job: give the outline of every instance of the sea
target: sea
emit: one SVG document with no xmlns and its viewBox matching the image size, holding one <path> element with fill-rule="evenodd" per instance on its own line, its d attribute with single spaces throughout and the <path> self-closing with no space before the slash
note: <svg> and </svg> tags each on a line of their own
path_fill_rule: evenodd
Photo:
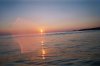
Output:
<svg viewBox="0 0 100 66">
<path fill-rule="evenodd" d="M 100 30 L 90 30 L 86 31 L 78 31 L 64 32 L 50 33 L 46 34 L 46 33 L 35 35 L 2 35 L 0 37 L 0 66 L 100 66 Z"/>
</svg>

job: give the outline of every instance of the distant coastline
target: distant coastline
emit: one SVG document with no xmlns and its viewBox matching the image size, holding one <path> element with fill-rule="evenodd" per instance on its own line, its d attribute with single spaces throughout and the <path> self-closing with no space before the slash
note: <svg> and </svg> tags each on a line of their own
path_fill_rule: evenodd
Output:
<svg viewBox="0 0 100 66">
<path fill-rule="evenodd" d="M 100 27 L 97 27 L 93 28 L 89 28 L 77 30 L 75 31 L 83 31 L 94 30 L 100 30 Z"/>
</svg>

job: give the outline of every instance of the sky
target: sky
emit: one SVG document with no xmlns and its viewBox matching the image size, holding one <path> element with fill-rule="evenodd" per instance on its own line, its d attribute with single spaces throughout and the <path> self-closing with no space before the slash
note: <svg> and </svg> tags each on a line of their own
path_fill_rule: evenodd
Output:
<svg viewBox="0 0 100 66">
<path fill-rule="evenodd" d="M 39 32 L 40 29 L 42 29 L 46 32 L 54 32 L 65 31 L 76 30 L 85 28 L 100 27 L 100 18 L 99 20 L 100 14 L 100 1 L 98 0 L 0 0 L 0 32 L 4 32 L 21 33 L 35 33 Z"/>
</svg>

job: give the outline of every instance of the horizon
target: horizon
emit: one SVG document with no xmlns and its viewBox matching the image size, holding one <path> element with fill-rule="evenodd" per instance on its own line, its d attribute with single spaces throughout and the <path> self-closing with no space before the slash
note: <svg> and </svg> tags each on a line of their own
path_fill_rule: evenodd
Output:
<svg viewBox="0 0 100 66">
<path fill-rule="evenodd" d="M 79 31 L 85 31 L 89 30 L 87 31 L 92 30 L 100 30 L 100 27 L 96 27 L 92 28 L 86 28 L 74 30 L 71 30 L 67 31 L 69 30 L 65 31 L 55 31 L 49 32 L 45 32 L 45 30 L 41 29 L 39 29 L 41 30 L 35 33 L 29 32 L 31 33 L 19 32 L 14 32 L 16 33 L 10 32 L 0 32 L 0 35 L 41 35 L 41 33 L 45 34 L 49 34 L 62 33 L 72 32 Z"/>
</svg>

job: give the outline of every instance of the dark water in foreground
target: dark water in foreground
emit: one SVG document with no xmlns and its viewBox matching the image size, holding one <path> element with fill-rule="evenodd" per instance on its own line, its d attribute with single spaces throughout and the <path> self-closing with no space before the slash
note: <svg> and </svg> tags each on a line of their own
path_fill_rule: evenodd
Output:
<svg viewBox="0 0 100 66">
<path fill-rule="evenodd" d="M 0 66 L 100 66 L 100 31 L 79 31 L 77 32 L 71 32 L 56 34 L 48 35 L 32 36 L 34 35 L 14 36 L 0 36 Z"/>
</svg>

